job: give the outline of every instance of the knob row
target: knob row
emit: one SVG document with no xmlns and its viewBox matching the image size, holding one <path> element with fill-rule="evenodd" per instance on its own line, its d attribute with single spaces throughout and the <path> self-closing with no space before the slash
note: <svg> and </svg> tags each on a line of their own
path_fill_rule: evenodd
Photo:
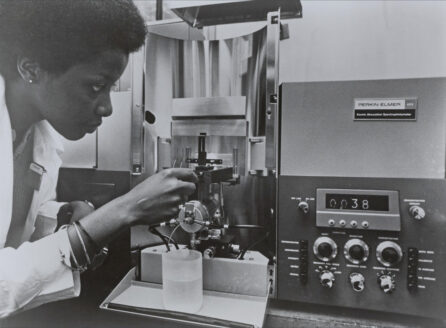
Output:
<svg viewBox="0 0 446 328">
<path fill-rule="evenodd" d="M 402 260 L 403 254 L 400 246 L 396 243 L 392 241 L 382 241 L 377 247 L 376 252 L 377 260 L 386 267 L 394 266 Z M 354 264 L 360 264 L 366 262 L 369 256 L 369 247 L 362 239 L 349 239 L 344 246 L 344 257 L 350 262 Z M 313 251 L 316 257 L 320 260 L 326 262 L 333 260 L 338 255 L 338 248 L 334 240 L 329 237 L 324 236 L 316 239 L 313 246 Z"/>
<path fill-rule="evenodd" d="M 379 287 L 384 293 L 388 294 L 392 293 L 395 289 L 395 276 L 391 273 L 383 272 L 378 275 L 377 281 Z M 365 288 L 365 278 L 362 273 L 353 272 L 349 275 L 349 279 L 352 289 L 357 292 L 362 292 Z M 319 273 L 319 278 L 321 285 L 325 288 L 332 288 L 335 283 L 335 278 L 334 273 L 329 270 L 324 270 Z"/>
</svg>

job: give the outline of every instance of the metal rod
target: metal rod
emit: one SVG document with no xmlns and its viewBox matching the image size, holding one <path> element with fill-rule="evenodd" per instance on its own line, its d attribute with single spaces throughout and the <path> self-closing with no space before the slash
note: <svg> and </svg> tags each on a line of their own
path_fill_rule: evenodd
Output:
<svg viewBox="0 0 446 328">
<path fill-rule="evenodd" d="M 206 158 L 207 158 L 205 142 L 206 138 L 206 133 L 200 133 L 199 137 L 198 138 L 198 165 L 201 166 L 205 166 L 206 164 Z"/>
<path fill-rule="evenodd" d="M 238 156 L 238 148 L 233 148 L 232 161 L 233 159 L 233 177 L 237 177 L 239 174 Z"/>
<path fill-rule="evenodd" d="M 191 147 L 186 147 L 185 150 L 185 155 L 186 167 L 189 168 L 190 168 L 190 161 L 192 153 Z"/>
<path fill-rule="evenodd" d="M 163 18 L 163 0 L 156 0 L 156 20 L 162 20 Z"/>
</svg>

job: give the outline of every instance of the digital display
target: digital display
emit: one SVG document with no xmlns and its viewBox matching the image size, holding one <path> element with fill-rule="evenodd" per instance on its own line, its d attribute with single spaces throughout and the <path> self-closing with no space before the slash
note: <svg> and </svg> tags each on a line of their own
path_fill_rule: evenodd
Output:
<svg viewBox="0 0 446 328">
<path fill-rule="evenodd" d="M 354 194 L 330 194 L 326 193 L 326 209 L 345 209 L 350 210 L 373 211 L 389 211 L 389 196 L 385 195 L 376 195 Z"/>
</svg>

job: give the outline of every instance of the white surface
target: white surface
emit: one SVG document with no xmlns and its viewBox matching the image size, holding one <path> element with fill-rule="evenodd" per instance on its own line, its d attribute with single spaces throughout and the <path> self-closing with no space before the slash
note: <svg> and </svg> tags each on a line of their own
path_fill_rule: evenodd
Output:
<svg viewBox="0 0 446 328">
<path fill-rule="evenodd" d="M 289 24 L 290 39 L 281 42 L 280 75 L 280 82 L 384 79 L 446 76 L 446 1 L 312 1 L 302 0 L 303 19 L 283 20 Z"/>
<path fill-rule="evenodd" d="M 408 79 L 404 80 L 359 81 L 284 84 L 282 91 L 282 103 L 281 174 L 286 175 L 359 177 L 412 178 L 445 178 L 445 127 L 446 79 Z M 418 97 L 417 121 L 353 121 L 353 103 L 355 98 L 392 98 L 403 95 Z"/>
<path fill-rule="evenodd" d="M 266 309 L 266 298 L 237 295 L 204 291 L 203 302 L 202 308 L 196 313 L 197 315 L 254 325 L 256 327 L 262 327 Z M 154 309 L 160 310 L 164 310 L 161 285 L 145 284 L 138 283 L 138 285 L 132 285 L 123 292 L 112 301 L 115 304 Z"/>
<path fill-rule="evenodd" d="M 241 261 L 236 259 L 222 258 L 203 259 L 203 289 L 231 294 L 255 296 L 262 297 L 267 294 L 269 282 L 268 273 L 268 259 L 260 253 L 255 251 L 247 251 L 245 255 L 245 260 Z M 141 252 L 141 281 L 158 284 L 162 284 L 162 274 L 161 270 L 162 266 L 161 255 L 165 253 L 166 249 L 164 245 L 145 248 Z M 179 247 L 185 247 L 183 244 Z"/>
<path fill-rule="evenodd" d="M 446 79 L 408 79 L 397 80 L 302 83 L 284 84 L 282 91 L 282 113 L 281 174 L 286 175 L 361 177 L 403 178 L 424 178 L 439 179 L 445 176 L 445 127 Z M 394 98 L 403 95 L 415 97 L 419 100 L 416 121 L 353 121 L 353 103 L 355 98 Z"/>
<path fill-rule="evenodd" d="M 98 131 L 98 147 L 99 153 L 98 164 L 98 168 L 104 170 L 113 170 L 124 171 L 131 170 L 131 116 L 132 96 L 130 91 L 111 92 L 111 100 L 113 108 L 113 114 L 109 117 L 104 118 L 101 126 Z"/>
<path fill-rule="evenodd" d="M 246 96 L 227 96 L 225 97 L 206 97 L 184 98 L 174 98 L 172 101 L 172 116 L 187 117 L 214 116 L 245 116 L 246 108 Z"/>
</svg>

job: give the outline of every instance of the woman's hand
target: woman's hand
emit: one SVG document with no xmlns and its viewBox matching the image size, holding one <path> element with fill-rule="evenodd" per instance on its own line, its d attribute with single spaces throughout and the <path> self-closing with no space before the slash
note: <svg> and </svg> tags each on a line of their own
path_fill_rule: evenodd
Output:
<svg viewBox="0 0 446 328">
<path fill-rule="evenodd" d="M 128 212 L 128 224 L 132 225 L 139 224 L 152 224 L 161 221 L 170 219 L 176 216 L 179 211 L 179 205 L 187 201 L 187 197 L 195 191 L 195 184 L 199 181 L 192 169 L 166 169 L 150 177 L 142 182 L 125 195 L 121 199 L 126 205 Z"/>
<path fill-rule="evenodd" d="M 177 215 L 179 211 L 179 205 L 185 202 L 188 196 L 195 191 L 195 183 L 199 181 L 192 169 L 167 169 L 150 177 L 139 184 L 126 194 L 111 201 L 79 221 L 81 223 L 86 232 L 96 245 L 100 247 L 105 245 L 118 235 L 120 231 L 133 225 L 142 224 L 151 224 L 171 219 Z M 71 241 L 76 239 L 75 231 L 71 228 L 72 237 Z"/>
</svg>

